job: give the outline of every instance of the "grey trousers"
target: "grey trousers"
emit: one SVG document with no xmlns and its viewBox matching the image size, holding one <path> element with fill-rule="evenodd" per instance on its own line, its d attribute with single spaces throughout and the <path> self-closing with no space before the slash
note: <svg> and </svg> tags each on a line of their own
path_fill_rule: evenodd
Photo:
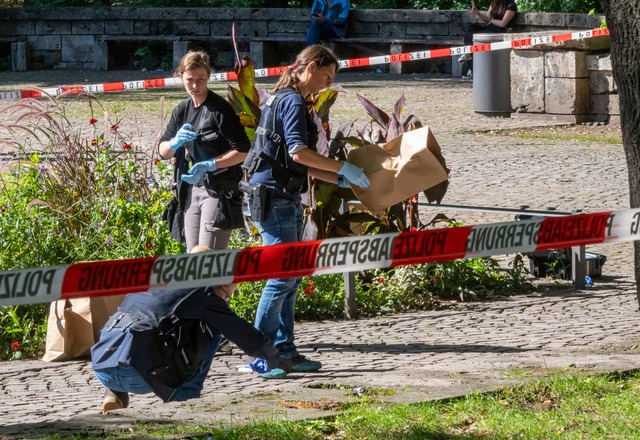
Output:
<svg viewBox="0 0 640 440">
<path fill-rule="evenodd" d="M 228 245 L 230 239 L 231 231 L 213 227 L 213 220 L 218 207 L 218 199 L 209 195 L 204 186 L 191 186 L 188 192 L 184 221 L 187 252 L 191 252 L 194 246 L 198 245 L 205 246 L 212 250 L 217 249 L 225 249 Z"/>
</svg>

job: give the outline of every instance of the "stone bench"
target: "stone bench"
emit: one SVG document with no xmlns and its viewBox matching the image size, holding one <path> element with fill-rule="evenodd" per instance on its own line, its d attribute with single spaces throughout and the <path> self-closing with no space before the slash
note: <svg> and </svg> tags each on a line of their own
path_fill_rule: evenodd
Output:
<svg viewBox="0 0 640 440">
<path fill-rule="evenodd" d="M 199 42 L 204 43 L 226 43 L 230 45 L 233 43 L 231 36 L 175 36 L 171 35 L 161 36 L 135 35 L 103 35 L 96 38 L 96 47 L 94 55 L 95 70 L 109 70 L 109 42 L 172 42 L 172 59 L 173 69 L 177 68 L 181 59 L 189 50 L 189 46 Z M 236 39 L 239 43 L 244 44 L 248 43 L 250 37 L 237 37 Z"/>
<path fill-rule="evenodd" d="M 410 39 L 369 37 L 349 37 L 332 39 L 324 43 L 333 50 L 342 58 L 355 58 L 398 54 L 415 51 L 449 47 L 463 45 L 462 39 L 448 39 L 432 38 Z M 301 36 L 257 37 L 250 39 L 250 56 L 257 67 L 273 67 L 278 65 L 283 61 L 278 58 L 280 44 L 296 45 L 300 51 L 306 45 L 306 37 Z M 390 72 L 399 74 L 420 72 L 420 68 L 424 67 L 420 61 L 411 61 L 409 62 L 393 62 L 389 64 Z M 450 58 L 445 64 L 451 64 L 451 72 L 453 76 L 460 76 L 460 65 L 456 62 L 452 62 Z"/>
</svg>

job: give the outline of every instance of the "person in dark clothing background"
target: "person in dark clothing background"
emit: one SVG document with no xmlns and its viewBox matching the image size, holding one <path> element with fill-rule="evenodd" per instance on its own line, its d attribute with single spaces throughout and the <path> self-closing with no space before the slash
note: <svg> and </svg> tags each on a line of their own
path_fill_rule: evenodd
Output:
<svg viewBox="0 0 640 440">
<path fill-rule="evenodd" d="M 480 19 L 483 23 L 472 23 L 467 26 L 464 36 L 464 45 L 469 45 L 473 44 L 473 35 L 476 33 L 502 33 L 506 32 L 508 26 L 514 18 L 517 12 L 517 6 L 514 0 L 492 0 L 486 13 L 481 12 L 477 7 L 474 0 L 472 1 L 471 12 Z M 458 61 L 468 63 L 468 77 L 472 77 L 472 55 L 467 53 L 462 55 Z"/>
<path fill-rule="evenodd" d="M 347 20 L 351 5 L 349 0 L 314 0 L 311 10 L 311 21 L 307 32 L 306 45 L 309 46 L 316 44 L 321 40 L 327 40 L 333 38 L 345 38 L 347 30 Z"/>
</svg>

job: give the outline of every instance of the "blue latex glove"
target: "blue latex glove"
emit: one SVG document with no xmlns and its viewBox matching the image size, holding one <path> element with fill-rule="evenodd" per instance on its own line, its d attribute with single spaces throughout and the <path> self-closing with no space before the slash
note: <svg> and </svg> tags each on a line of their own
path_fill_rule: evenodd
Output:
<svg viewBox="0 0 640 440">
<path fill-rule="evenodd" d="M 340 188 L 350 188 L 350 186 L 349 181 L 342 175 L 338 177 L 338 181 L 337 183 Z"/>
<path fill-rule="evenodd" d="M 181 175 L 181 179 L 186 182 L 193 185 L 199 183 L 205 176 L 206 172 L 212 172 L 217 170 L 216 159 L 214 158 L 207 161 L 199 162 L 193 165 L 189 170 L 187 174 Z"/>
<path fill-rule="evenodd" d="M 362 188 L 366 188 L 369 186 L 370 182 L 366 175 L 364 173 L 362 169 L 345 161 L 337 173 L 338 175 L 343 176 L 347 179 L 349 183 L 354 184 Z"/>
<path fill-rule="evenodd" d="M 174 151 L 178 149 L 181 145 L 188 141 L 193 141 L 199 136 L 195 132 L 191 131 L 193 127 L 191 124 L 184 124 L 178 131 L 175 137 L 169 140 L 169 144 L 170 148 Z"/>
</svg>

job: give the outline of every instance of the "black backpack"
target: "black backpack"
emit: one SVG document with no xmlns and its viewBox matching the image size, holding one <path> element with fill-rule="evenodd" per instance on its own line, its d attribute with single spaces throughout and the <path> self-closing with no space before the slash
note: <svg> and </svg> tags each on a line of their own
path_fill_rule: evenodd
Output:
<svg viewBox="0 0 640 440">
<path fill-rule="evenodd" d="M 206 346 L 213 340 L 213 333 L 206 323 L 200 320 L 180 320 L 175 314 L 169 314 L 161 318 L 156 326 L 145 320 L 134 322 L 129 329 L 135 336 L 131 356 L 131 364 L 145 380 L 156 395 L 166 402 L 172 400 L 176 390 L 191 378 L 201 367 Z"/>
</svg>

